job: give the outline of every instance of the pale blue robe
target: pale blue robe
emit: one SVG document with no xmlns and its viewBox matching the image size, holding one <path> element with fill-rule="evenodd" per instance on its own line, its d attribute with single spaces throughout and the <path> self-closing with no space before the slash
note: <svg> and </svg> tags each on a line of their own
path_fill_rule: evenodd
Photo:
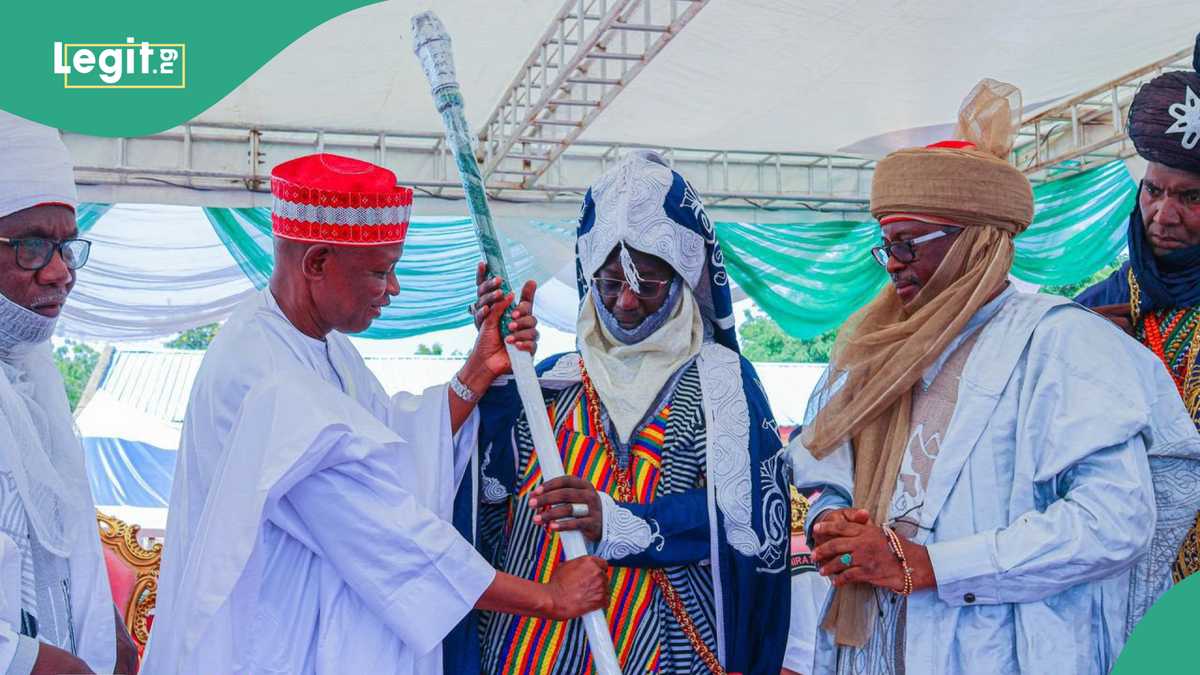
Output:
<svg viewBox="0 0 1200 675">
<path fill-rule="evenodd" d="M 908 599 L 905 662 L 907 673 L 1052 673 L 1059 675 L 1108 672 L 1135 621 L 1170 584 L 1170 557 L 1162 554 L 1177 549 L 1200 502 L 1196 479 L 1200 441 L 1171 380 L 1154 355 L 1101 318 L 1059 297 L 1008 292 L 981 312 L 995 311 L 984 324 L 962 374 L 956 408 L 930 476 L 917 542 L 927 546 L 939 586 L 915 593 Z M 847 443 L 819 461 L 797 443 L 791 456 L 799 488 L 823 488 L 823 495 L 812 507 L 806 528 L 825 510 L 845 507 L 853 490 L 852 451 Z M 838 652 L 831 634 L 818 629 L 815 673 L 835 673 Z"/>
</svg>

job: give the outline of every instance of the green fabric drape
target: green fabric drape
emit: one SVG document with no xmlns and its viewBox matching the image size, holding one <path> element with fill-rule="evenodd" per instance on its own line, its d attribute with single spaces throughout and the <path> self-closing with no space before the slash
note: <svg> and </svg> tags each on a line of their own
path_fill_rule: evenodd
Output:
<svg viewBox="0 0 1200 675">
<path fill-rule="evenodd" d="M 872 298 L 887 280 L 884 270 L 871 259 L 869 249 L 880 241 L 879 227 L 873 220 L 775 224 L 720 222 L 714 223 L 730 275 L 760 307 L 794 337 L 808 338 L 838 326 L 854 311 Z M 1117 161 L 1075 176 L 1035 187 L 1035 222 L 1017 240 L 1013 276 L 1040 285 L 1070 284 L 1089 276 L 1115 258 L 1124 247 L 1127 216 L 1136 205 L 1136 185 L 1122 162 Z M 475 300 L 474 266 L 480 256 L 473 226 L 468 218 L 414 219 L 397 272 L 403 291 L 364 336 L 376 338 L 396 338 L 467 325 L 471 320 L 465 308 Z M 270 209 L 205 208 L 206 217 L 247 278 L 258 288 L 265 287 L 273 266 Z M 510 224 L 510 272 L 517 283 L 531 277 L 542 281 L 570 261 L 575 223 L 518 222 Z M 81 232 L 89 230 L 111 205 L 82 204 L 76 214 Z"/>
<path fill-rule="evenodd" d="M 856 309 L 872 298 L 886 282 L 886 274 L 870 255 L 869 249 L 880 241 L 879 226 L 873 221 L 827 221 L 801 224 L 752 224 L 719 221 L 715 225 L 729 273 L 738 284 L 785 332 L 800 338 L 811 337 L 839 325 Z"/>
<path fill-rule="evenodd" d="M 1068 178 L 1035 186 L 1035 220 L 1029 229 L 1015 240 L 1015 255 L 1013 275 L 1022 280 L 1040 285 L 1056 285 L 1073 283 L 1088 277 L 1112 261 L 1126 247 L 1126 232 L 1129 215 L 1136 206 L 1137 185 L 1122 161 L 1117 161 Z"/>
<path fill-rule="evenodd" d="M 718 222 L 716 227 L 731 275 L 753 300 L 788 333 L 797 338 L 809 338 L 836 327 L 877 293 L 887 280 L 885 271 L 870 257 L 869 249 L 880 242 L 879 227 L 874 221 L 831 221 L 808 224 L 757 224 Z M 1035 217 L 1031 227 L 1015 239 L 1014 277 L 1039 285 L 1069 284 L 1088 277 L 1114 259 L 1125 248 L 1127 219 L 1136 202 L 1136 185 L 1122 161 L 1116 161 L 1084 173 L 1034 187 Z"/>
<path fill-rule="evenodd" d="M 111 209 L 112 204 L 90 203 L 82 203 L 77 206 L 76 213 L 76 219 L 78 231 L 81 234 L 90 230 L 100 218 Z"/>
<path fill-rule="evenodd" d="M 379 339 L 394 339 L 463 326 L 471 322 L 466 308 L 476 299 L 475 263 L 481 259 L 473 225 L 469 218 L 412 219 L 404 248 L 404 253 L 396 271 L 402 291 L 362 336 Z M 228 209 L 204 208 L 205 214 L 237 263 L 256 287 L 263 288 L 268 282 L 273 266 L 270 210 L 265 208 Z M 508 260 L 513 278 L 524 280 L 533 273 L 533 260 L 525 247 L 510 242 Z"/>
</svg>

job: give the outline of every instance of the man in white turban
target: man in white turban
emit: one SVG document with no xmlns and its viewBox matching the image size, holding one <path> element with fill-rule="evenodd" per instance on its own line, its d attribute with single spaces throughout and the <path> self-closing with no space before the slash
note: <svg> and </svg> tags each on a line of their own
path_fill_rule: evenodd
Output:
<svg viewBox="0 0 1200 675">
<path fill-rule="evenodd" d="M 12 673 L 136 672 L 136 650 L 115 612 L 99 540 L 93 502 L 62 378 L 51 359 L 50 337 L 80 268 L 88 259 L 89 243 L 78 238 L 75 214 L 76 195 L 71 160 L 56 131 L 0 111 L 0 671 Z"/>
</svg>

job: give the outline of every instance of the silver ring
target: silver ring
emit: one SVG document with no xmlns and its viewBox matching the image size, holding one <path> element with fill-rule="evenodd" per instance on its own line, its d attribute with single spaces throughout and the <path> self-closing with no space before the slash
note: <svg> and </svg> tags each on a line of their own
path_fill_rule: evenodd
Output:
<svg viewBox="0 0 1200 675">
<path fill-rule="evenodd" d="M 590 511 L 588 505 L 584 503 L 571 503 L 571 515 L 576 518 L 586 517 Z"/>
</svg>

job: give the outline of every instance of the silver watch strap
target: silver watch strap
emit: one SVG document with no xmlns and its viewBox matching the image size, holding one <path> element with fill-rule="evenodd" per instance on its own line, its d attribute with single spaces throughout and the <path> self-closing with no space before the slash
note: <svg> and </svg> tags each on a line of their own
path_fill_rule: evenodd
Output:
<svg viewBox="0 0 1200 675">
<path fill-rule="evenodd" d="M 450 388 L 458 397 L 467 402 L 475 402 L 479 399 L 478 395 L 467 387 L 460 379 L 457 373 L 451 377 L 449 384 Z"/>
</svg>

